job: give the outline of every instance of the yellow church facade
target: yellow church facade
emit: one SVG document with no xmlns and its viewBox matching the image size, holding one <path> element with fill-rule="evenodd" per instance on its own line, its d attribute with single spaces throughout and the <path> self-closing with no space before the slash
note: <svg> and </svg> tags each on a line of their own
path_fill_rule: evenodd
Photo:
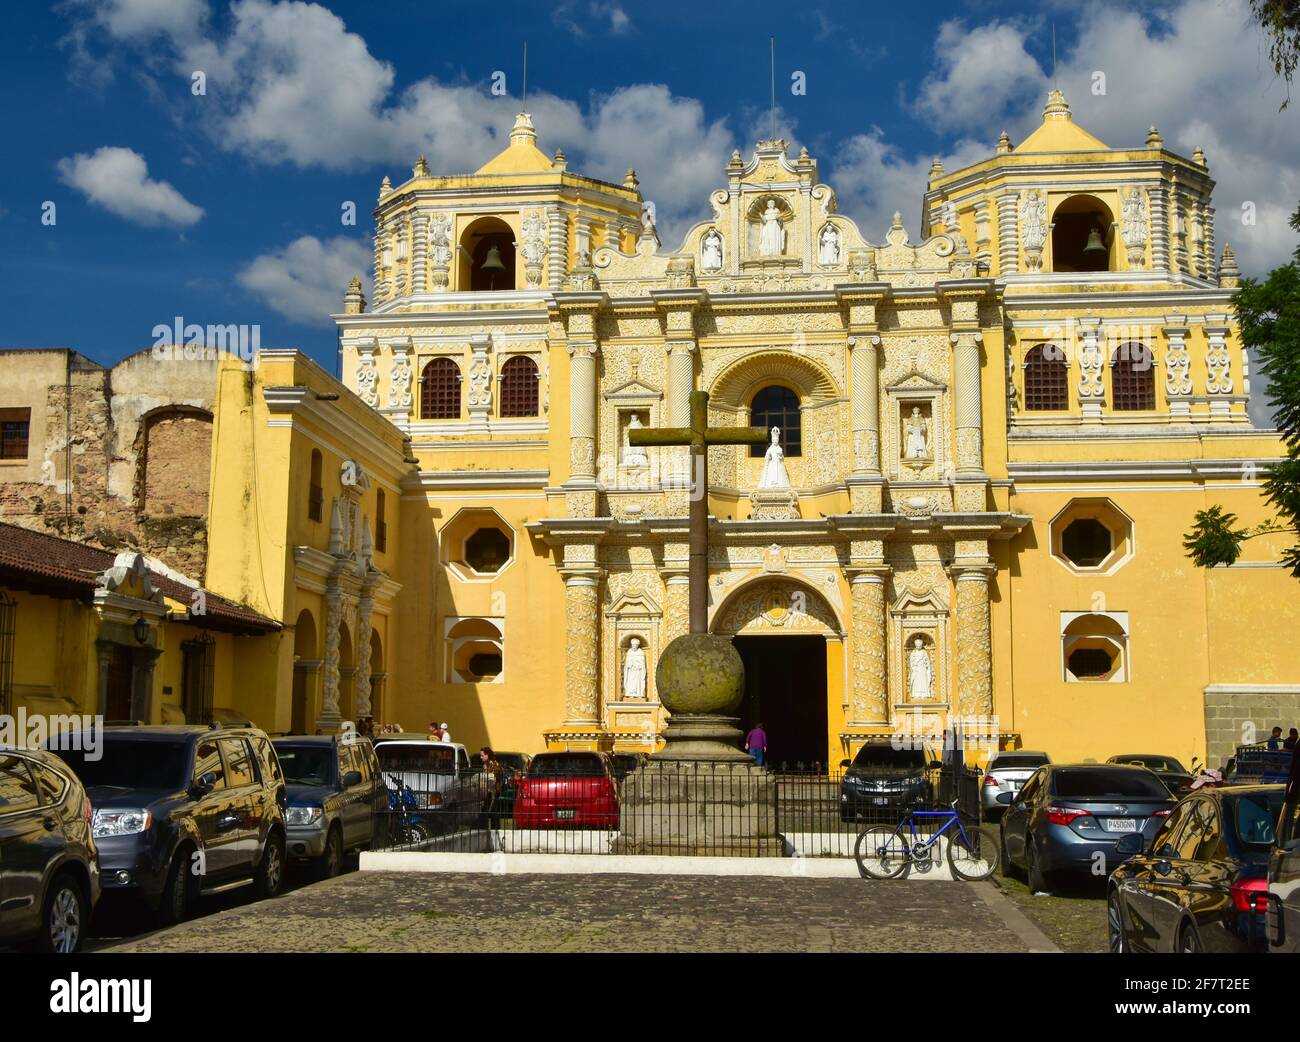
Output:
<svg viewBox="0 0 1300 1042">
<path fill-rule="evenodd" d="M 748 159 L 733 153 L 702 220 L 673 248 L 663 247 L 633 171 L 621 186 L 583 178 L 540 150 L 530 119 L 521 115 L 506 151 L 473 175 L 433 176 L 422 159 L 405 184 L 384 183 L 376 213 L 374 299 L 367 305 L 355 284 L 339 322 L 345 385 L 404 437 L 412 466 L 400 483 L 401 526 L 387 706 L 407 727 L 447 719 L 457 737 L 531 751 L 547 745 L 649 750 L 663 723 L 652 670 L 660 650 L 687 627 L 687 504 L 693 486 L 682 449 L 631 447 L 628 430 L 685 425 L 690 392 L 708 391 L 710 424 L 776 427 L 784 480 L 770 481 L 763 446 L 709 449 L 710 629 L 736 638 L 749 674 L 744 723 L 764 719 L 776 760 L 833 763 L 870 736 L 939 731 L 959 715 L 967 732 L 1073 759 L 1142 750 L 1203 757 L 1300 715 L 1300 654 L 1293 643 L 1295 592 L 1272 537 L 1255 538 L 1239 564 L 1203 573 L 1188 562 L 1180 542 L 1196 510 L 1220 502 L 1250 525 L 1265 519 L 1260 473 L 1282 448 L 1247 419 L 1250 372 L 1230 310 L 1237 274 L 1229 247 L 1218 256 L 1207 160 L 1169 152 L 1154 129 L 1139 148 L 1110 148 L 1075 124 L 1063 97 L 1053 91 L 1040 128 L 1016 148 L 1004 136 L 988 160 L 954 173 L 932 168 L 915 242 L 900 221 L 871 238 L 841 213 L 806 150 L 792 158 L 782 141 L 762 141 Z M 625 665 L 635 646 L 651 664 L 644 684 Z"/>
</svg>

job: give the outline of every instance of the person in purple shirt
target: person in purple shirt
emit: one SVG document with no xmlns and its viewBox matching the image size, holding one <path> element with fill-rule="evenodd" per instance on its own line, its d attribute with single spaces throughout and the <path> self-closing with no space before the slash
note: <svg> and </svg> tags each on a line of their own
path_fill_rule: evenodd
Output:
<svg viewBox="0 0 1300 1042">
<path fill-rule="evenodd" d="M 760 721 L 756 723 L 746 736 L 745 749 L 754 759 L 759 766 L 764 765 L 765 754 L 767 746 L 767 736 Z"/>
</svg>

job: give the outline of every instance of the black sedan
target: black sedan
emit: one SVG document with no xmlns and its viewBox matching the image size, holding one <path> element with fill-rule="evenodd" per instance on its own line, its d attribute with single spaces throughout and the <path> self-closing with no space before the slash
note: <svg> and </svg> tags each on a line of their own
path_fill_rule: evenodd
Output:
<svg viewBox="0 0 1300 1042">
<path fill-rule="evenodd" d="M 1133 856 L 1112 873 L 1108 886 L 1108 930 L 1112 952 L 1266 952 L 1267 864 L 1283 799 L 1283 785 L 1222 787 L 1198 791 L 1182 800 L 1148 844 L 1136 835 L 1122 840 L 1119 851 Z"/>
<path fill-rule="evenodd" d="M 1108 759 L 1107 763 L 1144 767 L 1157 775 L 1170 791 L 1179 796 L 1189 788 L 1194 776 L 1175 758 L 1157 754 L 1121 754 Z"/>
<path fill-rule="evenodd" d="M 1072 765 L 1048 765 L 1039 769 L 1017 794 L 1004 793 L 997 798 L 1008 807 L 1001 821 L 1001 860 L 1004 874 L 1024 868 L 1032 890 L 1049 893 L 1053 876 L 1059 872 L 1106 876 L 1123 857 L 1116 849 L 1124 835 L 1152 834 L 1177 802 L 1164 785 L 1146 768 L 1107 764 L 1076 764 Z"/>
</svg>

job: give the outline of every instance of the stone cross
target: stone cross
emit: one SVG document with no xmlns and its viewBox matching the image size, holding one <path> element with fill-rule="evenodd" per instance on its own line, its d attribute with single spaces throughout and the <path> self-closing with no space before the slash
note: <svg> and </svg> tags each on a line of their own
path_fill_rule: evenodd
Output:
<svg viewBox="0 0 1300 1042">
<path fill-rule="evenodd" d="M 629 444 L 633 446 L 689 445 L 692 477 L 689 514 L 689 629 L 692 634 L 707 634 L 708 525 L 708 446 L 726 444 L 765 444 L 770 436 L 766 428 L 748 427 L 709 428 L 707 416 L 708 392 L 694 391 L 690 395 L 690 426 L 678 428 L 640 428 L 629 431 Z"/>
</svg>

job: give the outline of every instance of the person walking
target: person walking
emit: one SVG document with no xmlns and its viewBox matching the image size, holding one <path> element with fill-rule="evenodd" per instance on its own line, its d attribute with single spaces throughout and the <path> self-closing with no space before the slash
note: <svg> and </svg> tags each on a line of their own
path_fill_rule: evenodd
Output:
<svg viewBox="0 0 1300 1042">
<path fill-rule="evenodd" d="M 1294 727 L 1290 728 L 1288 737 L 1282 742 L 1282 749 L 1290 751 L 1295 751 L 1300 740 L 1300 732 Z"/>
<path fill-rule="evenodd" d="M 1267 749 L 1271 751 L 1280 751 L 1282 740 L 1282 730 L 1280 726 L 1275 726 L 1272 730 L 1271 734 L 1267 742 Z"/>
<path fill-rule="evenodd" d="M 495 827 L 499 820 L 496 805 L 501 792 L 502 768 L 490 747 L 484 746 L 478 752 L 476 765 L 480 771 L 482 800 L 480 805 L 488 827 Z"/>
<path fill-rule="evenodd" d="M 754 726 L 746 736 L 745 749 L 754 759 L 757 765 L 761 766 L 765 765 L 765 757 L 768 741 L 766 733 L 761 722 L 756 722 Z"/>
<path fill-rule="evenodd" d="M 452 739 L 447 722 L 443 722 L 439 725 L 441 733 L 441 740 L 448 743 L 452 742 Z"/>
</svg>

